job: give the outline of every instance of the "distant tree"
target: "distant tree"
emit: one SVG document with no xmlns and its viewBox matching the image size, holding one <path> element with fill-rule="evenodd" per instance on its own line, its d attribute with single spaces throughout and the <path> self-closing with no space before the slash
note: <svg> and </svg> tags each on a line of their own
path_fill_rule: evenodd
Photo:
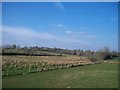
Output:
<svg viewBox="0 0 120 90">
<path fill-rule="evenodd" d="M 14 43 L 12 46 L 12 49 L 16 49 L 17 47 L 16 43 L 15 45 Z"/>
<path fill-rule="evenodd" d="M 80 56 L 80 50 L 76 50 L 76 55 L 79 56 Z"/>
<path fill-rule="evenodd" d="M 76 50 L 72 50 L 71 53 L 72 55 L 76 55 Z"/>
<path fill-rule="evenodd" d="M 112 57 L 118 57 L 119 55 L 117 51 L 112 51 L 111 54 L 112 52 Z"/>
<path fill-rule="evenodd" d="M 88 56 L 86 57 L 91 56 L 92 56 L 91 50 L 86 50 L 85 52 L 85 56 Z"/>
<path fill-rule="evenodd" d="M 20 45 L 17 45 L 17 49 L 20 49 L 21 48 Z"/>
</svg>

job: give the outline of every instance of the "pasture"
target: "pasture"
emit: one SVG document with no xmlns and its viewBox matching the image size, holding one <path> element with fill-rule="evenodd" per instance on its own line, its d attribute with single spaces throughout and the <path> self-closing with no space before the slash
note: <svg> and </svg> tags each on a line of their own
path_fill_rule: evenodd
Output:
<svg viewBox="0 0 120 90">
<path fill-rule="evenodd" d="M 73 67 L 62 69 L 60 69 L 49 71 L 40 72 L 27 74 L 22 75 L 8 76 L 3 77 L 3 85 L 2 83 L 3 88 L 117 88 L 118 86 L 118 64 L 116 63 L 100 63 L 102 64 L 87 65 L 83 66 Z"/>
</svg>

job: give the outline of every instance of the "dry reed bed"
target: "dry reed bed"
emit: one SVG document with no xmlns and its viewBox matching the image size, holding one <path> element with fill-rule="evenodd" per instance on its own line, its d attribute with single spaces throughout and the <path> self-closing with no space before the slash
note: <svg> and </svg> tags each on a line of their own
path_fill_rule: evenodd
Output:
<svg viewBox="0 0 120 90">
<path fill-rule="evenodd" d="M 89 60 L 85 57 L 70 56 L 68 57 L 69 56 L 64 57 L 60 56 L 3 56 L 2 59 L 2 66 L 3 76 L 10 75 L 25 74 L 25 73 L 36 72 L 50 70 L 59 69 L 69 67 L 84 65 L 91 64 L 95 64 Z"/>
<path fill-rule="evenodd" d="M 67 57 L 51 56 L 3 56 L 2 59 L 2 64 L 11 63 L 21 63 L 25 64 L 36 63 L 41 63 L 45 62 L 43 63 L 54 64 L 68 64 L 73 63 L 71 64 L 76 63 L 84 63 L 82 64 L 93 63 L 90 61 L 85 57 L 79 57 L 75 56 Z"/>
</svg>

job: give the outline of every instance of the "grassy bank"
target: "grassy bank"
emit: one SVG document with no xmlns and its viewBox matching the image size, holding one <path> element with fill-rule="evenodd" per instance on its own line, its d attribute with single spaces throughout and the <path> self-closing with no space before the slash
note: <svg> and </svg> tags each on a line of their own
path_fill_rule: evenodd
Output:
<svg viewBox="0 0 120 90">
<path fill-rule="evenodd" d="M 67 68 L 59 70 L 50 71 L 34 73 L 22 75 L 14 76 L 8 76 L 3 78 L 3 88 L 114 88 L 118 87 L 118 64 L 113 64 L 103 63 L 101 64 L 89 65 L 77 67 Z"/>
<path fill-rule="evenodd" d="M 65 68 L 78 66 L 90 64 L 95 64 L 89 60 L 85 57 L 71 56 L 65 56 L 67 57 L 61 56 L 22 56 L 18 55 L 16 56 L 3 56 L 2 59 L 2 76 L 16 75 L 25 74 L 36 72 L 38 72 L 52 70 L 60 69 Z"/>
</svg>

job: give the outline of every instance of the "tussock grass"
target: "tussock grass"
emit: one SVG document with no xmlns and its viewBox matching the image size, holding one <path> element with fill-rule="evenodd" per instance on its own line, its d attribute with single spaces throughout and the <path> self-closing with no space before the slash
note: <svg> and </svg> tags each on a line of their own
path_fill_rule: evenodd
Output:
<svg viewBox="0 0 120 90">
<path fill-rule="evenodd" d="M 76 56 L 69 56 L 63 57 L 65 56 L 61 57 L 63 56 L 59 57 L 61 56 L 3 56 L 2 59 L 2 71 L 3 71 L 2 75 L 4 76 L 13 75 L 24 74 L 36 72 L 45 71 L 49 70 L 60 69 L 64 68 L 77 66 L 91 64 L 95 64 L 89 60 L 85 57 L 81 57 L 83 58 Z"/>
</svg>

